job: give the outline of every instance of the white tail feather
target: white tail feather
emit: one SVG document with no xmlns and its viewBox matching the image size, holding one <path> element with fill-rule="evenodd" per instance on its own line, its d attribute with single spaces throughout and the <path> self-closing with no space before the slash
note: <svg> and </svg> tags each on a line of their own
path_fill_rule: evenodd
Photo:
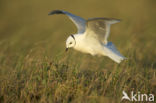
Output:
<svg viewBox="0 0 156 103">
<path fill-rule="evenodd" d="M 106 56 L 107 56 L 116 62 L 119 63 L 123 60 L 126 59 L 125 57 L 120 54 L 120 53 L 115 47 L 112 42 L 108 42 L 106 46 L 105 44 L 106 49 L 105 47 Z"/>
<path fill-rule="evenodd" d="M 107 56 L 116 62 L 119 63 L 123 60 L 125 59 L 123 57 L 116 54 L 112 52 L 111 52 L 107 54 Z"/>
</svg>

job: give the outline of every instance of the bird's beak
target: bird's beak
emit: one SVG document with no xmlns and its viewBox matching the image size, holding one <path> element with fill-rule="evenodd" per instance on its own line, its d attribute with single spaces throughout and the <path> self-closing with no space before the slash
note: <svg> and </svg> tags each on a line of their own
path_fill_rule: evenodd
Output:
<svg viewBox="0 0 156 103">
<path fill-rule="evenodd" d="M 65 51 L 66 51 L 67 53 L 68 49 L 67 47 Z"/>
</svg>

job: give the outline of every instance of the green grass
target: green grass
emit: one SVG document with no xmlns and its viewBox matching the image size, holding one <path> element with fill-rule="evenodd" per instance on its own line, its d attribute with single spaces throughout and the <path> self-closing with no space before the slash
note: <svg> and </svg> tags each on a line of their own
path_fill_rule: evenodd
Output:
<svg viewBox="0 0 156 103">
<path fill-rule="evenodd" d="M 132 91 L 156 95 L 156 51 L 155 47 L 156 41 L 156 31 L 155 27 L 156 23 L 155 20 L 156 16 L 155 11 L 156 9 L 155 4 L 155 0 L 135 0 L 127 1 L 123 0 L 117 1 L 110 0 L 110 1 L 91 0 L 81 1 L 74 1 L 70 0 L 71 4 L 66 1 L 49 0 L 45 2 L 36 0 L 20 1 L 16 0 L 12 1 L 8 1 L 0 0 L 0 7 L 1 14 L 0 19 L 0 103 L 62 103 L 108 103 L 121 103 L 122 92 L 124 89 L 128 94 Z M 65 53 L 65 42 L 67 37 L 71 34 L 75 33 L 76 29 L 67 17 L 62 15 L 48 16 L 48 12 L 55 9 L 63 9 L 83 17 L 87 19 L 91 17 L 111 17 L 121 19 L 123 20 L 119 23 L 113 25 L 111 29 L 111 34 L 109 40 L 112 41 L 123 55 L 128 58 L 120 64 L 115 63 L 107 57 L 95 57 L 76 51 L 72 49 Z M 122 101 L 124 103 L 129 101 Z"/>
</svg>

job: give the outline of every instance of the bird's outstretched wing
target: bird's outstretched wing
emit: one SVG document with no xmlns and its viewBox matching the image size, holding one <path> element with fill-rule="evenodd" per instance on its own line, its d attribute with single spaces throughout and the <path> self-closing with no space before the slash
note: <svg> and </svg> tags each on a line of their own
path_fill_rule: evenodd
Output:
<svg viewBox="0 0 156 103">
<path fill-rule="evenodd" d="M 111 24 L 114 24 L 120 22 L 120 20 L 118 19 L 104 18 L 91 18 L 93 19 L 88 19 L 86 23 L 86 29 L 85 33 L 87 37 L 88 36 L 94 37 L 98 39 L 105 44 L 107 44 L 107 40 L 110 32 L 110 28 Z"/>
<path fill-rule="evenodd" d="M 74 23 L 77 27 L 78 31 L 78 33 L 82 33 L 85 32 L 85 26 L 86 28 L 85 24 L 86 26 L 86 20 L 78 16 L 72 14 L 66 11 L 60 10 L 55 10 L 51 11 L 48 15 L 59 14 L 64 14 L 68 16 Z"/>
</svg>

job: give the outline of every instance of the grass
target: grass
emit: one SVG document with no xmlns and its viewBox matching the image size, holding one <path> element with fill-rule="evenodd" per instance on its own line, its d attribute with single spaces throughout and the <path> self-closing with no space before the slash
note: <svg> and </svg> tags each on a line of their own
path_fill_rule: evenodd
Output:
<svg viewBox="0 0 156 103">
<path fill-rule="evenodd" d="M 2 0 L 0 3 L 0 9 L 1 13 L 0 20 L 0 103 L 70 103 L 112 103 L 129 102 L 127 101 L 121 101 L 123 89 L 129 94 L 132 91 L 150 94 L 151 93 L 156 96 L 156 51 L 155 46 L 156 42 L 155 29 L 156 22 L 155 21 L 156 16 L 154 10 L 156 9 L 154 0 L 146 1 L 148 0 L 132 0 L 127 2 L 123 0 L 117 1 L 88 1 L 90 0 L 82 1 L 70 1 L 71 5 L 65 1 L 60 2 L 55 0 L 43 2 L 44 1 L 6 1 Z M 76 32 L 76 29 L 67 17 L 59 15 L 60 16 L 48 16 L 48 12 L 55 9 L 61 9 L 69 11 L 85 18 L 94 17 L 110 17 L 122 19 L 122 22 L 113 25 L 111 29 L 111 34 L 109 40 L 113 42 L 123 55 L 129 58 L 120 64 L 118 64 L 106 57 L 94 57 L 71 49 L 68 53 L 65 53 L 65 41 L 68 36 Z"/>
</svg>

